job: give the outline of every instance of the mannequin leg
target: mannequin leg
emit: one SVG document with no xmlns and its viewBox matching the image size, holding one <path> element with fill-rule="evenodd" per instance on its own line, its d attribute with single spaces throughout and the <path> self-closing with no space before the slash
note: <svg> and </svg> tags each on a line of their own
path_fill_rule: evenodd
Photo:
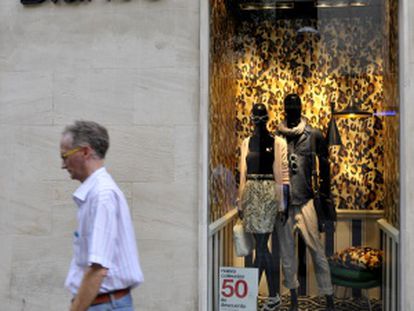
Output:
<svg viewBox="0 0 414 311">
<path fill-rule="evenodd" d="M 261 276 L 264 270 L 266 277 L 268 286 L 269 296 L 265 304 L 261 310 L 266 311 L 272 311 L 276 309 L 280 304 L 280 298 L 276 292 L 276 270 L 273 263 L 272 259 L 272 255 L 269 250 L 268 246 L 268 242 L 270 233 L 265 233 L 263 234 L 255 234 L 256 244 L 256 256 L 255 265 L 259 270 L 259 284 L 260 282 Z"/>
<path fill-rule="evenodd" d="M 298 224 L 301 233 L 310 252 L 315 268 L 315 274 L 320 293 L 323 295 L 333 295 L 333 287 L 331 281 L 330 271 L 324 248 L 319 236 L 318 226 L 316 213 L 313 206 L 313 201 L 311 200 L 302 207 L 301 214 Z"/>
<path fill-rule="evenodd" d="M 259 233 L 253 235 L 255 239 L 255 258 L 253 264 L 257 269 L 258 267 L 258 276 L 259 284 L 261 279 L 263 272 L 265 268 L 265 263 L 263 249 L 263 244 L 265 243 L 263 234 L 257 234 Z"/>
<path fill-rule="evenodd" d="M 313 205 L 313 201 L 309 201 L 302 209 L 299 224 L 300 231 L 310 252 L 315 269 L 315 274 L 320 294 L 326 295 L 326 303 L 327 307 L 326 310 L 331 311 L 335 310 L 334 304 L 333 289 L 330 273 L 329 265 L 326 257 L 324 248 L 319 236 L 316 212 Z"/>
<path fill-rule="evenodd" d="M 276 227 L 280 248 L 280 253 L 284 278 L 283 283 L 285 287 L 291 290 L 299 288 L 299 282 L 297 276 L 297 261 L 295 249 L 294 231 L 295 213 L 295 208 L 289 208 L 289 217 L 285 225 L 277 224 Z"/>
<path fill-rule="evenodd" d="M 277 293 L 276 292 L 276 271 L 272 260 L 272 256 L 269 250 L 268 245 L 268 241 L 271 233 L 266 233 L 264 234 L 254 234 L 256 241 L 256 256 L 254 264 L 259 270 L 259 283 L 261 278 L 263 271 L 265 272 L 268 285 L 269 293 L 269 297 L 275 297 Z"/>
<path fill-rule="evenodd" d="M 290 289 L 290 297 L 291 303 L 289 309 L 289 311 L 297 311 L 299 306 L 298 299 L 297 290 L 295 289 Z"/>
<path fill-rule="evenodd" d="M 325 310 L 329 311 L 333 311 L 335 310 L 334 301 L 334 296 L 333 294 L 331 295 L 326 295 L 326 303 L 327 309 Z"/>
<path fill-rule="evenodd" d="M 299 282 L 297 276 L 297 261 L 295 249 L 294 229 L 295 223 L 296 213 L 298 209 L 292 206 L 289 210 L 289 216 L 287 222 L 283 225 L 279 223 L 276 227 L 279 241 L 281 256 L 282 266 L 284 277 L 284 286 L 290 290 L 290 302 L 289 311 L 297 311 L 299 306 L 298 301 L 297 289 L 299 286 Z"/>
</svg>

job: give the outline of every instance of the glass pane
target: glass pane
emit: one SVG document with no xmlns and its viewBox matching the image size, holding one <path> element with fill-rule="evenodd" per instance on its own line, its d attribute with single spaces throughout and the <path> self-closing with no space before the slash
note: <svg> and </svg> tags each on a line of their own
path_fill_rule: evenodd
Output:
<svg viewBox="0 0 414 311">
<path fill-rule="evenodd" d="M 301 308 L 331 305 L 333 300 L 338 310 L 366 309 L 369 301 L 375 309 L 397 301 L 397 244 L 386 228 L 399 230 L 399 166 L 398 21 L 398 1 L 386 0 L 210 0 L 210 196 L 211 274 L 212 308 L 219 311 L 221 285 L 219 275 L 219 267 L 251 267 L 260 272 L 259 307 L 274 308 L 280 295 L 283 307 L 298 303 Z M 241 217 L 242 227 L 253 236 L 254 248 L 250 255 L 238 257 L 233 246 L 233 227 Z M 390 294 L 382 296 L 381 290 Z M 316 296 L 328 296 L 320 300 Z"/>
</svg>

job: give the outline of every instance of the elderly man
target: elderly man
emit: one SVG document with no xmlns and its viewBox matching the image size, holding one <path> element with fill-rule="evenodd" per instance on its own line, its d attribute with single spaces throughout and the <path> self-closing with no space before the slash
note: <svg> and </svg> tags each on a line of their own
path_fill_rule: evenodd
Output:
<svg viewBox="0 0 414 311">
<path fill-rule="evenodd" d="M 102 126 L 94 122 L 88 121 L 77 121 L 72 125 L 67 126 L 63 131 L 60 143 L 60 150 L 62 161 L 62 169 L 66 169 L 72 179 L 80 181 L 82 185 L 72 194 L 77 207 L 78 228 L 74 233 L 74 253 L 66 280 L 65 285 L 74 296 L 70 307 L 70 311 L 85 311 L 117 310 L 128 311 L 133 310 L 133 305 L 130 290 L 143 282 L 143 274 L 140 267 L 135 237 L 130 214 L 126 199 L 121 191 L 104 167 L 104 158 L 109 146 L 109 138 L 107 130 Z"/>
</svg>

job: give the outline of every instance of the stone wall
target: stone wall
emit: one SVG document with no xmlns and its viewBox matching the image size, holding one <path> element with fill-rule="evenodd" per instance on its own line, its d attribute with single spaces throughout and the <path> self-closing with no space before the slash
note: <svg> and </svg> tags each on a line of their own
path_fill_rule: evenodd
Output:
<svg viewBox="0 0 414 311">
<path fill-rule="evenodd" d="M 76 119 L 92 119 L 107 126 L 111 137 L 111 145 L 107 159 L 107 168 L 124 191 L 130 203 L 146 282 L 133 293 L 137 310 L 154 311 L 170 310 L 193 311 L 197 309 L 197 188 L 199 77 L 199 2 L 192 0 L 159 0 L 113 1 L 95 0 L 71 4 L 59 1 L 57 5 L 48 0 L 40 6 L 24 7 L 16 0 L 2 0 L 0 4 L 0 236 L 0 309 L 11 311 L 68 310 L 70 296 L 63 286 L 72 253 L 72 234 L 76 227 L 76 208 L 70 196 L 79 183 L 70 181 L 67 172 L 60 169 L 59 146 L 60 133 L 64 126 Z"/>
<path fill-rule="evenodd" d="M 55 5 L 48 1 L 34 8 L 25 8 L 16 0 L 2 0 L 0 4 L 0 226 L 0 304 L 2 310 L 13 311 L 64 310 L 68 308 L 70 295 L 62 288 L 71 255 L 71 237 L 76 224 L 75 208 L 70 196 L 78 184 L 68 180 L 67 174 L 60 169 L 58 142 L 62 127 L 77 118 L 92 119 L 107 125 L 111 135 L 111 148 L 108 155 L 108 168 L 125 192 L 131 205 L 146 282 L 134 294 L 137 310 L 197 311 L 197 192 L 199 60 L 199 0 L 157 0 L 112 1 L 98 0 L 72 5 L 62 3 Z M 410 207 L 414 199 L 414 172 L 412 134 L 414 130 L 414 108 L 411 102 L 414 97 L 414 1 L 401 0 L 400 18 L 404 26 L 400 45 L 404 56 L 401 60 L 401 168 L 402 211 L 401 226 L 402 248 L 402 310 L 414 310 L 410 295 L 414 288 L 414 247 L 413 236 L 414 210 Z"/>
</svg>

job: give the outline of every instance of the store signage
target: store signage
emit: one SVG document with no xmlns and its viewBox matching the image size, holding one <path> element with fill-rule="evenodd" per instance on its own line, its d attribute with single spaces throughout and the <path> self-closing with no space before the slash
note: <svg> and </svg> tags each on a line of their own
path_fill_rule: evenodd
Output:
<svg viewBox="0 0 414 311">
<path fill-rule="evenodd" d="M 258 270 L 255 268 L 246 268 L 220 267 L 220 292 L 219 311 L 257 311 L 258 282 Z"/>
<path fill-rule="evenodd" d="M 21 0 L 21 3 L 24 5 L 31 5 L 40 4 L 44 2 L 49 1 L 47 0 Z M 92 0 L 56 0 L 49 0 L 50 1 L 54 3 L 62 2 L 69 3 L 86 2 L 91 2 Z M 110 1 L 112 0 L 108 0 L 106 1 Z"/>
</svg>

